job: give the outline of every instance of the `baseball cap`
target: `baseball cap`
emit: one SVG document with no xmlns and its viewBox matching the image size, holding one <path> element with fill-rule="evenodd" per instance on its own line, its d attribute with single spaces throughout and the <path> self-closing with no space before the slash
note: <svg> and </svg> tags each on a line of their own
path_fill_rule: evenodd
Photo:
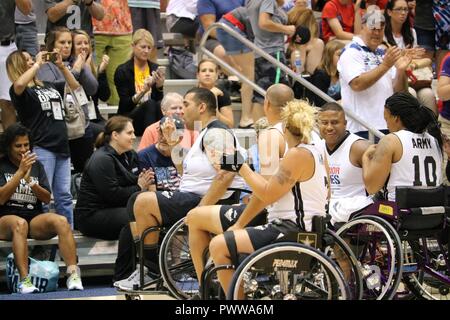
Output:
<svg viewBox="0 0 450 320">
<path fill-rule="evenodd" d="M 365 14 L 363 15 L 362 20 L 362 24 L 366 24 L 369 29 L 381 28 L 382 24 L 386 23 L 385 22 L 385 18 L 382 12 L 379 8 L 378 6 L 372 5 L 373 6 L 369 6 Z"/>
<path fill-rule="evenodd" d="M 300 25 L 296 29 L 295 35 L 294 33 L 293 38 L 294 43 L 302 45 L 308 43 L 311 37 L 310 31 L 309 29 L 305 27 Z"/>
</svg>

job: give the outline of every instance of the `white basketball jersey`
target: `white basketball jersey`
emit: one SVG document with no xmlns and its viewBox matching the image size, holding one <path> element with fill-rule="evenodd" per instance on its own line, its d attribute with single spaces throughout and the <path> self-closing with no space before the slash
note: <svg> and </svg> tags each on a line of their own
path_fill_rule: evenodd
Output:
<svg viewBox="0 0 450 320">
<path fill-rule="evenodd" d="M 442 183 L 442 154 L 439 146 L 435 138 L 428 133 L 418 134 L 406 130 L 402 130 L 394 133 L 400 140 L 403 148 L 403 153 L 400 160 L 392 165 L 389 177 L 387 183 L 388 200 L 395 201 L 395 186 L 421 186 L 426 187 L 437 186 Z"/>
<path fill-rule="evenodd" d="M 216 176 L 217 172 L 210 162 L 206 154 L 201 147 L 202 139 L 208 129 L 206 127 L 199 135 L 197 138 L 183 161 L 183 174 L 181 179 L 179 191 L 184 192 L 189 192 L 194 193 L 200 196 L 204 196 L 210 188 L 212 182 Z M 245 182 L 242 177 L 236 175 L 230 187 L 235 188 L 244 188 Z M 227 191 L 222 198 L 223 199 L 229 198 L 234 191 Z M 237 148 L 241 149 L 239 143 L 236 138 Z"/>
<path fill-rule="evenodd" d="M 363 178 L 362 169 L 353 165 L 350 160 L 350 151 L 353 143 L 363 138 L 351 133 L 341 143 L 338 148 L 331 152 L 327 151 L 330 170 L 330 178 L 331 196 L 333 199 L 342 198 L 350 198 L 356 196 L 366 196 L 366 193 Z"/>
<path fill-rule="evenodd" d="M 327 187 L 327 174 L 323 155 L 319 148 L 313 145 L 300 144 L 296 147 L 302 147 L 308 149 L 313 155 L 315 163 L 315 168 L 313 176 L 309 180 L 302 182 L 297 182 L 291 190 L 275 203 L 267 208 L 269 213 L 268 218 L 269 222 L 275 219 L 288 219 L 299 224 L 303 230 L 311 231 L 312 223 L 312 217 L 317 215 L 322 216 L 326 216 L 327 196 L 328 192 Z"/>
</svg>

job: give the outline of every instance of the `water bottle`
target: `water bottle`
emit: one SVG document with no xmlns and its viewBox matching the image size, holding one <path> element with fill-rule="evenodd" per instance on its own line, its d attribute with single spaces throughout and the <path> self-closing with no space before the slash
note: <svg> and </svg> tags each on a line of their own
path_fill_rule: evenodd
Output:
<svg viewBox="0 0 450 320">
<path fill-rule="evenodd" d="M 301 74 L 301 68 L 302 64 L 300 51 L 299 50 L 295 50 L 294 53 L 294 70 L 297 74 Z"/>
</svg>

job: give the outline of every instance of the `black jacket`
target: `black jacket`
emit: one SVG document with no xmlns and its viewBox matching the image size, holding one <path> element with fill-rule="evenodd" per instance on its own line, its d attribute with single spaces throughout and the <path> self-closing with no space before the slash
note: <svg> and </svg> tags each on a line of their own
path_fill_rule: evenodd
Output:
<svg viewBox="0 0 450 320">
<path fill-rule="evenodd" d="M 126 115 L 132 111 L 137 105 L 132 101 L 132 97 L 136 94 L 135 85 L 134 60 L 132 57 L 132 59 L 119 66 L 118 67 L 114 75 L 114 80 L 117 91 L 120 99 L 119 103 L 118 114 Z M 155 83 L 152 88 L 151 99 L 155 101 L 161 101 L 164 95 L 162 89 L 163 88 L 157 89 Z M 151 62 L 147 62 L 150 68 L 150 74 L 158 68 L 157 64 Z M 150 102 L 148 101 L 143 104 Z"/>
<path fill-rule="evenodd" d="M 126 207 L 129 197 L 134 193 L 141 190 L 137 183 L 138 180 L 139 168 L 137 153 L 133 150 L 120 155 L 109 145 L 105 145 L 96 150 L 92 155 L 86 165 L 82 176 L 79 193 L 75 209 L 75 214 L 85 216 L 100 209 L 115 207 Z"/>
</svg>

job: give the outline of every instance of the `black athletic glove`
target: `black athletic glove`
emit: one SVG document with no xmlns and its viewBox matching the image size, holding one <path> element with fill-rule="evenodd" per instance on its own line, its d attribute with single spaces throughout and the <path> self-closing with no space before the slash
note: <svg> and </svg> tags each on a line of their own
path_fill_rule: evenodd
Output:
<svg viewBox="0 0 450 320">
<path fill-rule="evenodd" d="M 231 155 L 227 155 L 224 153 L 222 158 L 221 169 L 228 171 L 234 172 L 238 172 L 242 166 L 245 162 L 245 160 L 242 154 L 238 151 L 235 152 L 235 153 Z"/>
</svg>

